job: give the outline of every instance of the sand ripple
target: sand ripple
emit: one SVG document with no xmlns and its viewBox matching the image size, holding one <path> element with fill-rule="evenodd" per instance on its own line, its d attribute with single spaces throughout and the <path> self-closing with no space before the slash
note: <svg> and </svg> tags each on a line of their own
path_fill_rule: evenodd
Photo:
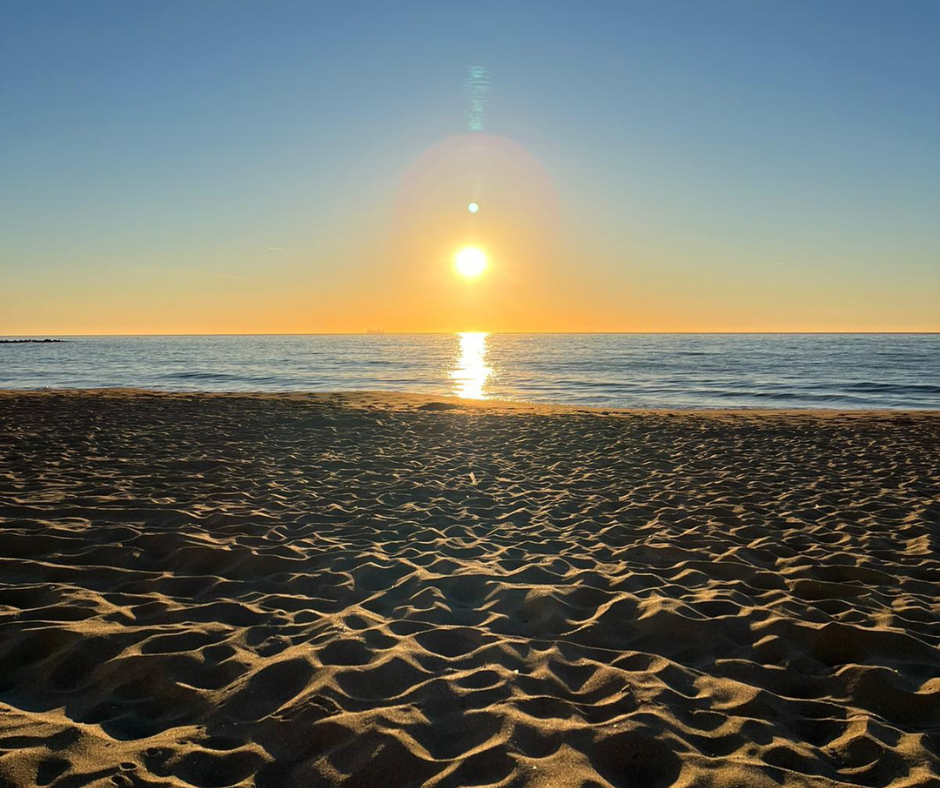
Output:
<svg viewBox="0 0 940 788">
<path fill-rule="evenodd" d="M 528 407 L 452 407 L 409 396 L 213 397 L 112 394 L 0 394 L 0 786 L 433 786 L 878 786 L 940 786 L 940 415 L 603 413 Z"/>
</svg>

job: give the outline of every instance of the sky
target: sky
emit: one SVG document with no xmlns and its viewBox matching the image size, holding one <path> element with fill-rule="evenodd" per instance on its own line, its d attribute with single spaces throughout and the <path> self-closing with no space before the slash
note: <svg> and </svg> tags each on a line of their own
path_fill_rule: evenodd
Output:
<svg viewBox="0 0 940 788">
<path fill-rule="evenodd" d="M 202 0 L 8 0 L 0 5 L 0 335 L 366 332 L 370 331 L 940 331 L 940 4 L 932 0 L 743 0 L 739 2 L 367 2 Z M 455 274 L 453 256 L 466 245 L 483 250 L 489 267 L 474 281 Z"/>
</svg>

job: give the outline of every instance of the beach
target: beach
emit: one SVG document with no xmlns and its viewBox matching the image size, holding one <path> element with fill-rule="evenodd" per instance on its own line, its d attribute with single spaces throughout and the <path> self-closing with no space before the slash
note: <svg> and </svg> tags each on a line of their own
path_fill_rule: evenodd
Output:
<svg viewBox="0 0 940 788">
<path fill-rule="evenodd" d="M 0 786 L 260 786 L 524 786 L 562 788 L 737 786 L 937 786 L 940 777 L 940 411 L 633 411 L 490 402 L 405 394 L 208 394 L 105 391 L 0 392 Z"/>
</svg>

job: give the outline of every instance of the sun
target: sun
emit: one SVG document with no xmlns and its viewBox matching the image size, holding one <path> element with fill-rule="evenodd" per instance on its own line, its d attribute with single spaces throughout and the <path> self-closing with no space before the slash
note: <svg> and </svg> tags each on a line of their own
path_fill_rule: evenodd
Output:
<svg viewBox="0 0 940 788">
<path fill-rule="evenodd" d="M 487 266 L 487 256 L 481 249 L 472 246 L 468 246 L 460 249 L 456 254 L 454 258 L 454 265 L 457 272 L 466 279 L 474 279 L 480 276 L 485 270 Z"/>
</svg>

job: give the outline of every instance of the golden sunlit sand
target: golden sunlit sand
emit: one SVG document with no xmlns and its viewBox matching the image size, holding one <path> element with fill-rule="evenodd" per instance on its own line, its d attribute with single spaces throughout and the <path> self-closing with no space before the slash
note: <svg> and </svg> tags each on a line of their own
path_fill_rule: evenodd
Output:
<svg viewBox="0 0 940 788">
<path fill-rule="evenodd" d="M 940 781 L 940 610 L 938 606 L 940 501 L 940 413 L 606 411 L 388 394 L 310 395 L 208 395 L 73 391 L 0 395 L 0 785 L 308 788 L 312 786 L 660 786 L 928 786 Z M 466 335 L 466 380 L 476 380 L 473 335 Z"/>
</svg>

